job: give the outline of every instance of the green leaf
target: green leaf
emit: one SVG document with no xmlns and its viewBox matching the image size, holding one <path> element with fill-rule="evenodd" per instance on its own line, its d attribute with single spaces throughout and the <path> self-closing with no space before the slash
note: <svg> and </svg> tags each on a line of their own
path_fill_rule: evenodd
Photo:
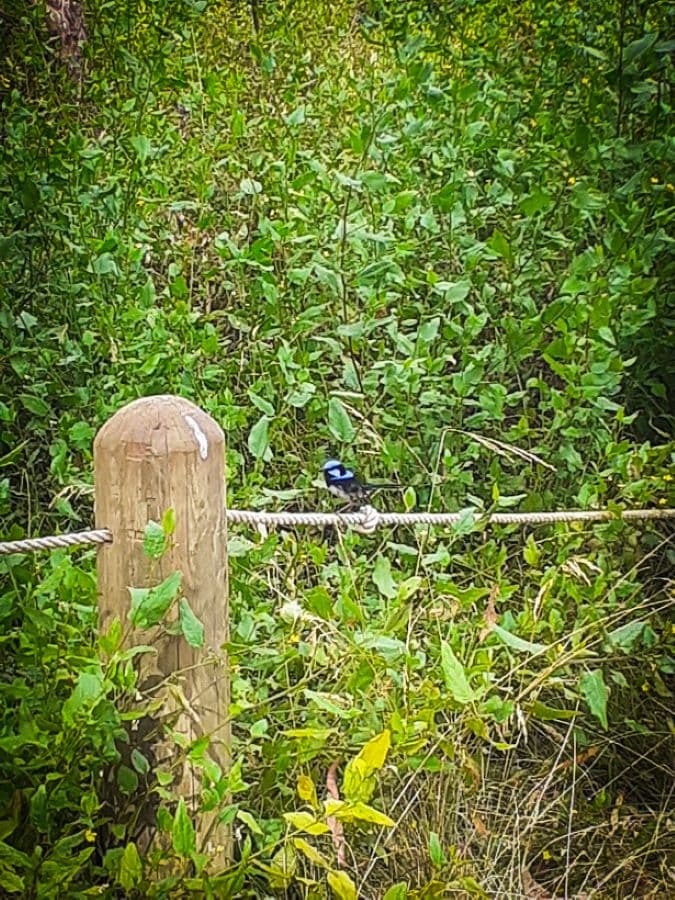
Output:
<svg viewBox="0 0 675 900">
<path fill-rule="evenodd" d="M 45 418 L 51 414 L 51 407 L 43 400 L 32 395 L 25 394 L 21 394 L 18 399 L 26 410 L 41 418 Z"/>
<path fill-rule="evenodd" d="M 294 110 L 288 116 L 284 117 L 287 125 L 292 126 L 303 124 L 306 119 L 306 108 L 304 105 L 300 105 Z"/>
<path fill-rule="evenodd" d="M 143 550 L 146 556 L 151 559 L 159 559 L 165 551 L 166 543 L 164 530 L 161 524 L 151 520 L 147 524 L 144 530 Z"/>
<path fill-rule="evenodd" d="M 148 760 L 138 749 L 134 748 L 131 754 L 131 761 L 134 768 L 139 774 L 147 774 L 150 768 Z"/>
<path fill-rule="evenodd" d="M 176 521 L 174 508 L 171 507 L 165 511 L 162 518 L 162 528 L 167 538 L 175 532 Z"/>
<path fill-rule="evenodd" d="M 251 429 L 247 440 L 248 447 L 254 457 L 258 459 L 266 458 L 269 450 L 269 423 L 270 419 L 267 415 L 263 415 Z"/>
<path fill-rule="evenodd" d="M 143 869 L 141 860 L 134 842 L 129 842 L 125 848 L 121 858 L 118 879 L 119 883 L 124 890 L 129 891 L 139 885 L 142 879 Z"/>
<path fill-rule="evenodd" d="M 360 175 L 360 180 L 366 187 L 370 191 L 375 192 L 380 191 L 386 188 L 388 183 L 386 176 L 382 173 L 374 171 L 366 171 Z"/>
<path fill-rule="evenodd" d="M 259 835 L 263 835 L 263 831 L 252 814 L 244 810 L 237 810 L 237 818 L 241 821 L 250 829 L 252 833 Z"/>
<path fill-rule="evenodd" d="M 431 861 L 434 866 L 440 868 L 447 862 L 438 834 L 432 831 L 429 835 L 429 852 Z"/>
<path fill-rule="evenodd" d="M 625 47 L 623 51 L 623 60 L 624 64 L 629 64 L 650 49 L 656 43 L 658 36 L 658 31 L 646 33 L 640 38 L 632 42 Z"/>
<path fill-rule="evenodd" d="M 646 626 L 646 622 L 637 620 L 625 624 L 614 630 L 607 635 L 608 638 L 611 643 L 625 652 L 631 651 L 635 643 L 642 634 Z"/>
<path fill-rule="evenodd" d="M 455 655 L 447 642 L 443 641 L 441 645 L 441 665 L 446 687 L 456 701 L 463 705 L 471 702 L 477 698 L 476 692 L 470 686 L 463 665 Z"/>
<path fill-rule="evenodd" d="M 396 884 L 391 886 L 385 893 L 382 898 L 382 900 L 407 900 L 408 894 L 407 886 L 405 882 L 399 882 Z"/>
<path fill-rule="evenodd" d="M 131 138 L 131 143 L 135 151 L 137 156 L 141 163 L 145 162 L 150 154 L 152 147 L 150 140 L 145 136 L 139 135 Z"/>
<path fill-rule="evenodd" d="M 381 594 L 386 597 L 391 599 L 397 595 L 398 589 L 396 584 L 392 577 L 389 559 L 379 553 L 373 569 L 372 579 Z"/>
<path fill-rule="evenodd" d="M 599 668 L 592 672 L 583 674 L 579 680 L 579 688 L 591 712 L 598 720 L 606 731 L 608 727 L 607 712 L 607 702 L 609 690 L 605 683 L 603 673 Z"/>
<path fill-rule="evenodd" d="M 178 855 L 188 859 L 196 850 L 196 837 L 193 823 L 188 813 L 184 798 L 180 797 L 174 817 L 172 829 L 172 842 L 174 849 Z"/>
<path fill-rule="evenodd" d="M 328 406 L 328 424 L 330 432 L 337 440 L 348 443 L 354 439 L 356 432 L 348 413 L 340 399 L 336 397 L 331 397 Z"/>
<path fill-rule="evenodd" d="M 180 590 L 182 575 L 177 571 L 172 573 L 158 586 L 151 588 L 129 588 L 131 596 L 131 603 L 130 618 L 133 625 L 140 628 L 149 628 L 159 623 L 177 597 Z"/>
<path fill-rule="evenodd" d="M 122 792 L 130 796 L 134 794 L 138 789 L 139 781 L 137 774 L 129 767 L 123 764 L 121 764 L 117 772 L 117 785 Z"/>
<path fill-rule="evenodd" d="M 547 645 L 530 642 L 515 635 L 500 626 L 496 624 L 492 626 L 492 633 L 496 634 L 505 644 L 515 650 L 532 654 L 542 652 L 548 649 Z"/>
<path fill-rule="evenodd" d="M 182 598 L 179 602 L 179 615 L 181 632 L 188 643 L 192 647 L 201 648 L 204 644 L 204 627 L 202 623 L 194 614 L 186 598 Z"/>
<path fill-rule="evenodd" d="M 509 243 L 504 234 L 496 228 L 491 237 L 487 242 L 487 246 L 495 252 L 499 256 L 508 260 L 511 260 L 512 256 L 512 251 Z"/>
<path fill-rule="evenodd" d="M 437 336 L 439 331 L 440 321 L 441 321 L 439 317 L 434 317 L 434 318 L 422 324 L 419 329 L 418 333 L 420 340 L 426 343 L 432 342 Z"/>
<path fill-rule="evenodd" d="M 65 725 L 73 726 L 75 719 L 75 715 L 82 709 L 89 709 L 104 696 L 104 682 L 101 672 L 81 671 L 78 676 L 78 681 L 70 696 L 62 706 L 62 718 Z"/>
</svg>

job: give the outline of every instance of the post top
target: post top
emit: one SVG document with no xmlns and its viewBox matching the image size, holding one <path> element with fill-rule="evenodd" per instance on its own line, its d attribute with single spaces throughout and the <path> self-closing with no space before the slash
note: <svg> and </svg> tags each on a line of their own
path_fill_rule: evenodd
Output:
<svg viewBox="0 0 675 900">
<path fill-rule="evenodd" d="M 151 448 L 154 453 L 197 452 L 203 460 L 209 458 L 211 446 L 221 446 L 225 443 L 223 431 L 211 416 L 187 399 L 168 394 L 139 398 L 120 408 L 98 431 L 94 444 L 94 452 L 111 449 L 115 446 L 132 444 Z"/>
</svg>

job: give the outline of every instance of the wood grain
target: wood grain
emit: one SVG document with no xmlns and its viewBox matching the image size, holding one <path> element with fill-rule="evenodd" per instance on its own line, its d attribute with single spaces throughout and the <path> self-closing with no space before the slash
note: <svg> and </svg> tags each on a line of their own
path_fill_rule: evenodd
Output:
<svg viewBox="0 0 675 900">
<path fill-rule="evenodd" d="M 192 741 L 210 734 L 209 753 L 225 773 L 230 759 L 229 679 L 225 647 L 228 637 L 228 600 L 225 501 L 224 434 L 216 422 L 206 413 L 187 400 L 168 395 L 143 398 L 124 406 L 100 429 L 94 444 L 96 524 L 111 529 L 114 542 L 100 547 L 98 555 L 99 617 L 100 629 L 105 632 L 115 616 L 123 623 L 125 646 L 151 643 L 157 652 L 139 657 L 141 690 L 160 684 L 164 705 L 158 718 Z M 164 629 L 137 632 L 129 625 L 130 587 L 152 587 L 176 569 L 182 573 L 182 593 L 205 628 L 205 647 L 192 649 L 181 635 L 167 635 Z M 212 814 L 197 817 L 198 850 L 209 855 L 212 870 L 226 864 L 230 853 L 228 829 L 217 826 Z M 148 520 L 160 521 L 168 508 L 175 510 L 176 527 L 171 546 L 158 562 L 149 560 L 143 552 L 143 533 Z M 195 814 L 200 786 L 199 774 L 187 761 L 176 772 L 175 787 Z M 159 760 L 169 749 L 158 747 L 156 755 Z"/>
</svg>

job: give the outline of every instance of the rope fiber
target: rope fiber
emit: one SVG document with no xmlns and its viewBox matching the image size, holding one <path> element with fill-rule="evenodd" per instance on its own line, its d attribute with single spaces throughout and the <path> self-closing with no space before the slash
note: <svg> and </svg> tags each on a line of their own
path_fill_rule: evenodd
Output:
<svg viewBox="0 0 675 900">
<path fill-rule="evenodd" d="M 228 522 L 272 527 L 285 526 L 347 526 L 369 535 L 382 526 L 413 525 L 455 525 L 472 513 L 477 521 L 492 525 L 502 524 L 541 525 L 580 521 L 595 522 L 616 520 L 633 521 L 675 519 L 675 509 L 654 509 L 626 510 L 616 513 L 610 510 L 598 510 L 519 513 L 493 513 L 481 518 L 480 511 L 471 509 L 458 513 L 409 512 L 405 513 L 380 512 L 371 506 L 364 506 L 357 512 L 335 513 L 305 512 L 276 512 L 245 510 L 225 510 Z M 0 556 L 13 554 L 108 543 L 112 542 L 114 535 L 107 529 L 97 529 L 44 537 L 0 542 Z"/>
</svg>

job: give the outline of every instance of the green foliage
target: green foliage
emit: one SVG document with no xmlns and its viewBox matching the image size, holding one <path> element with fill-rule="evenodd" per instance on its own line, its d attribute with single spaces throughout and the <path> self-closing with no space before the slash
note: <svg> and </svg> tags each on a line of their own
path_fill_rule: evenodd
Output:
<svg viewBox="0 0 675 900">
<path fill-rule="evenodd" d="M 525 535 L 510 526 L 485 532 L 482 510 L 673 505 L 673 371 L 672 146 L 666 135 L 672 92 L 672 24 L 666 4 L 524 2 L 207 4 L 88 4 L 87 76 L 75 86 L 43 47 L 42 5 L 8 9 L 8 52 L 3 64 L 0 211 L 0 510 L 3 538 L 89 523 L 93 435 L 117 407 L 142 394 L 178 392 L 205 407 L 227 430 L 229 506 L 320 505 L 313 481 L 326 454 L 340 453 L 375 476 L 407 484 L 405 507 L 466 510 L 455 531 L 404 530 L 323 541 L 318 533 L 230 534 L 234 766 L 224 775 L 201 743 L 177 749 L 205 772 L 200 808 L 235 826 L 238 861 L 226 872 L 210 876 L 191 818 L 172 792 L 171 774 L 138 747 L 122 753 L 130 724 L 138 720 L 133 659 L 152 648 L 120 649 L 129 625 L 178 631 L 195 648 L 204 636 L 173 572 L 160 585 L 131 587 L 130 619 L 96 638 L 93 556 L 0 560 L 0 883 L 11 896 L 58 896 L 110 883 L 128 895 L 188 891 L 245 897 L 289 890 L 408 897 L 533 892 L 528 876 L 552 895 L 586 890 L 589 858 L 608 891 L 634 881 L 631 858 L 656 881 L 665 868 L 661 821 L 668 814 L 663 706 L 671 700 L 672 634 L 664 617 L 674 557 L 658 526 L 555 526 Z M 138 794 L 154 798 L 165 849 L 182 874 L 161 881 L 158 855 L 147 860 L 132 822 Z M 176 526 L 170 511 L 145 531 L 145 553 L 159 560 Z M 336 822 L 344 831 L 350 869 L 339 866 Z M 331 771 L 338 794 L 323 795 Z"/>
</svg>

